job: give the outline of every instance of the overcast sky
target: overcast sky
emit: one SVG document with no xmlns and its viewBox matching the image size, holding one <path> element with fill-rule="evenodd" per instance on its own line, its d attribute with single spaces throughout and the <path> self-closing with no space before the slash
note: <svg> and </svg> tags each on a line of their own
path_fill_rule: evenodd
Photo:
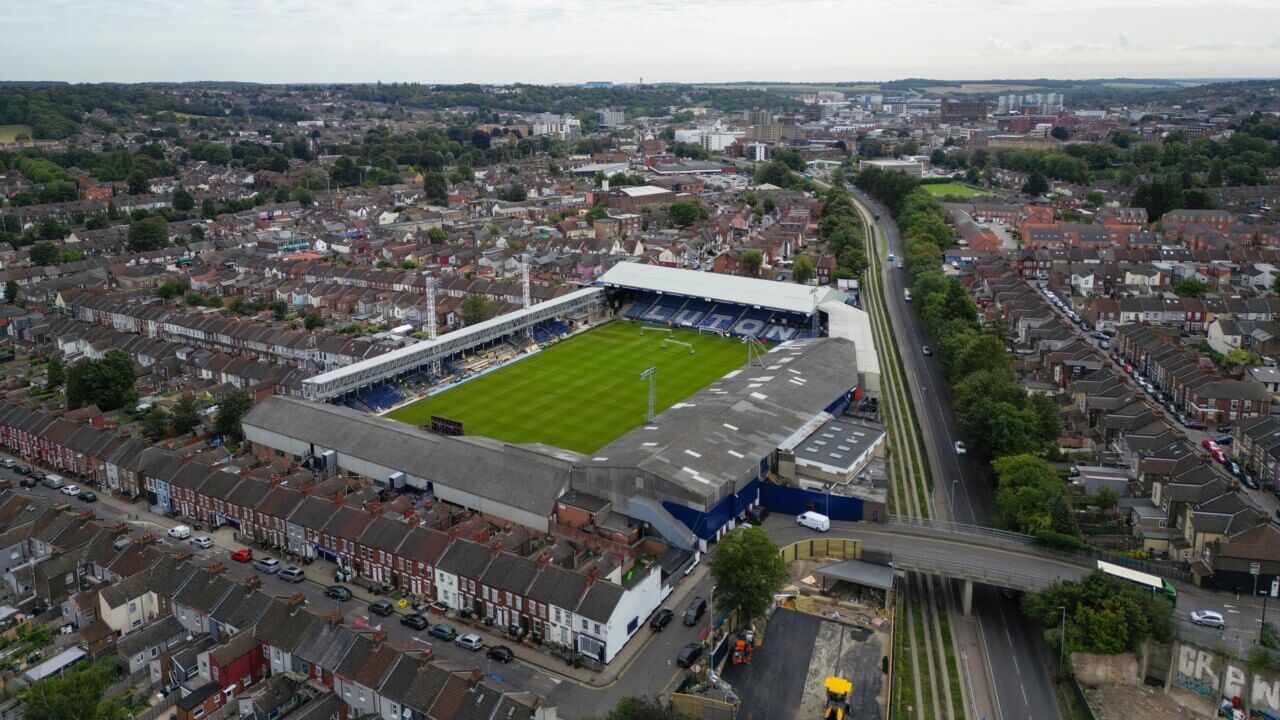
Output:
<svg viewBox="0 0 1280 720">
<path fill-rule="evenodd" d="M 268 82 L 579 82 L 593 80 L 662 82 L 887 80 L 911 76 L 951 79 L 1059 77 L 1274 77 L 1280 74 L 1280 0 L 626 0 L 454 0 L 309 0 L 7 0 L 0 32 L 0 79 L 102 82 L 233 80 Z"/>
</svg>

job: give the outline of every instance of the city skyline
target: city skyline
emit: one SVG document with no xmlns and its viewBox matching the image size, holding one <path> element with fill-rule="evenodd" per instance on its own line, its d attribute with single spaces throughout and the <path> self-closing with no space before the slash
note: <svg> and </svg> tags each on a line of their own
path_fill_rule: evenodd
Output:
<svg viewBox="0 0 1280 720">
<path fill-rule="evenodd" d="M 157 0 L 126 4 L 19 0 L 0 34 L 7 55 L 5 79 L 104 82 L 235 80 L 278 82 L 573 83 L 594 80 L 664 82 L 795 82 L 882 81 L 908 77 L 947 79 L 1160 77 L 1193 78 L 1270 77 L 1280 65 L 1280 6 L 1258 0 L 1239 0 L 1210 7 L 1177 0 L 1133 0 L 1118 6 L 1087 0 L 1069 6 L 1032 7 L 1003 0 L 850 4 L 823 0 L 805 0 L 789 5 L 783 26 L 775 5 L 755 0 L 735 0 L 692 7 L 666 0 L 641 4 L 620 0 L 594 5 L 588 14 L 561 0 L 530 7 L 501 0 L 486 0 L 456 11 L 383 0 L 363 4 L 358 10 L 325 3 L 264 5 L 235 0 L 195 7 Z"/>
</svg>

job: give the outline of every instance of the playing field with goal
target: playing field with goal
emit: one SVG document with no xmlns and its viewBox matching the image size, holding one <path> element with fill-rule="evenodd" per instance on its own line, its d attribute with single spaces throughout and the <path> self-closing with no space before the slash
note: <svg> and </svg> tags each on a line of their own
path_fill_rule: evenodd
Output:
<svg viewBox="0 0 1280 720">
<path fill-rule="evenodd" d="M 539 442 L 584 453 L 593 452 L 644 422 L 649 389 L 639 373 L 650 367 L 657 367 L 657 412 L 666 409 L 747 362 L 747 349 L 739 340 L 680 328 L 670 333 L 667 329 L 615 321 L 557 344 L 532 356 L 446 391 L 394 411 L 387 417 L 420 426 L 436 415 L 462 421 L 467 435 L 482 435 L 516 443 Z"/>
</svg>

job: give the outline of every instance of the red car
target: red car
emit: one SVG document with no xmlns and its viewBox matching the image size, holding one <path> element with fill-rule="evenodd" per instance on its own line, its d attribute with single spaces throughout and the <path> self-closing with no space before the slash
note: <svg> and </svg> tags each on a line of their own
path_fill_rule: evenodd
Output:
<svg viewBox="0 0 1280 720">
<path fill-rule="evenodd" d="M 1203 448 L 1212 452 L 1214 450 L 1218 447 L 1215 441 L 1210 438 L 1204 438 L 1201 443 Z"/>
<path fill-rule="evenodd" d="M 237 550 L 231 553 L 231 559 L 236 562 L 243 563 L 247 563 L 253 560 L 252 551 L 248 548 L 242 548 L 244 549 Z"/>
<path fill-rule="evenodd" d="M 1221 464 L 1226 464 L 1226 459 L 1225 454 L 1218 448 L 1216 447 L 1211 450 L 1211 454 L 1214 460 Z"/>
</svg>

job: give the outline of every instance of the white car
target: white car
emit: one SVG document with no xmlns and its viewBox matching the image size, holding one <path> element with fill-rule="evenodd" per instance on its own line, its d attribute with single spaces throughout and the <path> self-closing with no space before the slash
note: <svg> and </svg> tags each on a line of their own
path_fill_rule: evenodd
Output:
<svg viewBox="0 0 1280 720">
<path fill-rule="evenodd" d="M 60 491 L 65 495 L 74 496 L 78 495 L 81 492 L 77 485 L 70 484 L 62 487 Z"/>
<path fill-rule="evenodd" d="M 797 516 L 796 524 L 821 532 L 826 532 L 830 530 L 830 519 L 824 515 L 813 511 L 809 511 Z"/>
<path fill-rule="evenodd" d="M 967 449 L 963 441 L 955 441 L 954 446 L 954 450 L 957 455 L 967 455 Z"/>
<path fill-rule="evenodd" d="M 1191 622 L 1197 625 L 1222 629 L 1225 628 L 1225 621 L 1223 615 L 1215 611 L 1208 610 L 1192 611 L 1190 615 Z"/>
<path fill-rule="evenodd" d="M 214 543 L 210 537 L 206 536 L 198 536 L 190 540 L 190 544 L 194 547 L 201 549 L 207 549 L 212 547 Z"/>
</svg>

